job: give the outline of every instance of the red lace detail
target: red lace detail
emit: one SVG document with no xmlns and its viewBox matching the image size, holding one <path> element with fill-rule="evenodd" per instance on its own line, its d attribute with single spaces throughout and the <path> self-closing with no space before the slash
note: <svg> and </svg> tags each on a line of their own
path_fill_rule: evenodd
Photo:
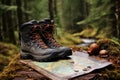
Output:
<svg viewBox="0 0 120 80">
<path fill-rule="evenodd" d="M 53 34 L 54 30 L 54 26 L 52 25 L 46 25 L 45 27 L 44 25 L 44 30 L 43 34 L 44 36 L 48 41 L 50 45 L 56 47 L 60 47 L 61 46 L 54 38 Z"/>
<path fill-rule="evenodd" d="M 34 25 L 32 28 L 32 38 L 35 42 L 39 44 L 41 48 L 48 48 L 48 47 L 43 41 L 41 38 L 40 34 L 39 36 L 40 26 L 38 25 Z"/>
</svg>

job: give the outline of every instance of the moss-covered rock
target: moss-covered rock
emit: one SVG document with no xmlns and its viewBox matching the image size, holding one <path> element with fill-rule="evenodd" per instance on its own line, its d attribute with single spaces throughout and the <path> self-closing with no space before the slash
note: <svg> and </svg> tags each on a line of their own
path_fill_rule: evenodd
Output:
<svg viewBox="0 0 120 80">
<path fill-rule="evenodd" d="M 107 80 L 120 80 L 120 43 L 114 40 L 110 39 L 101 39 L 97 41 L 97 42 L 100 47 L 100 49 L 103 49 L 108 51 L 108 57 L 105 59 L 107 59 L 113 63 L 112 67 L 113 65 L 113 68 L 111 69 L 106 69 L 106 70 L 101 72 L 102 76 L 102 78 L 106 79 Z"/>
<path fill-rule="evenodd" d="M 114 40 L 110 39 L 106 39 L 108 38 L 104 39 L 101 39 L 97 41 L 97 43 L 102 51 L 102 49 L 103 49 L 107 50 L 109 55 L 116 56 L 120 54 L 120 43 Z"/>
</svg>

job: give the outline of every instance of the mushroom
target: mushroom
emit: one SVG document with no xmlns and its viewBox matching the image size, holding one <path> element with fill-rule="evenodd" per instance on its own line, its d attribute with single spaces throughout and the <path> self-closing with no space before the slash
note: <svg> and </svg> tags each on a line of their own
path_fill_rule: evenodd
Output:
<svg viewBox="0 0 120 80">
<path fill-rule="evenodd" d="M 107 50 L 100 50 L 99 53 L 100 57 L 104 58 L 108 57 L 108 56 L 107 52 L 108 54 Z"/>
<path fill-rule="evenodd" d="M 95 55 L 99 53 L 99 45 L 96 43 L 92 43 L 89 48 L 88 51 L 89 54 L 91 55 Z"/>
</svg>

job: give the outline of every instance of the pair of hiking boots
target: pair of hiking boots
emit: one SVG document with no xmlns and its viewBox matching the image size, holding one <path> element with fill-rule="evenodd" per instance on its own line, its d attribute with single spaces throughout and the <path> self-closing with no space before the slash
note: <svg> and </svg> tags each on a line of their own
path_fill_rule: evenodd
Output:
<svg viewBox="0 0 120 80">
<path fill-rule="evenodd" d="M 53 34 L 54 30 L 54 24 L 53 20 L 48 19 L 44 19 L 40 21 L 39 22 L 35 20 L 32 20 L 21 25 L 23 26 L 20 26 L 20 42 L 21 48 L 20 55 L 22 59 L 31 59 L 37 61 L 52 61 L 58 59 L 56 60 L 60 59 L 65 58 L 70 55 L 72 54 L 72 50 L 70 48 L 61 46 L 54 38 Z"/>
</svg>

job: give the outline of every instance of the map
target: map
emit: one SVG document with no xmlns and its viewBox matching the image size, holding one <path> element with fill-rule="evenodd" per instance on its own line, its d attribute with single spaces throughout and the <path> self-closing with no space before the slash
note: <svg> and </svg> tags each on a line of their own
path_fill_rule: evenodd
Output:
<svg viewBox="0 0 120 80">
<path fill-rule="evenodd" d="M 40 62 L 32 61 L 31 63 L 38 67 L 39 68 L 43 70 L 44 71 L 42 72 L 47 71 L 49 75 L 50 72 L 51 75 L 56 76 L 60 79 L 58 80 L 65 80 L 78 76 L 89 73 L 94 70 L 97 69 L 99 69 L 107 66 L 113 63 L 106 61 L 108 60 L 102 59 L 97 59 L 97 58 L 93 56 L 90 56 L 86 53 L 88 52 L 82 51 L 84 52 L 79 52 L 75 51 L 77 52 L 73 52 L 72 56 L 69 57 L 72 59 L 62 60 L 61 60 L 53 62 Z"/>
</svg>

